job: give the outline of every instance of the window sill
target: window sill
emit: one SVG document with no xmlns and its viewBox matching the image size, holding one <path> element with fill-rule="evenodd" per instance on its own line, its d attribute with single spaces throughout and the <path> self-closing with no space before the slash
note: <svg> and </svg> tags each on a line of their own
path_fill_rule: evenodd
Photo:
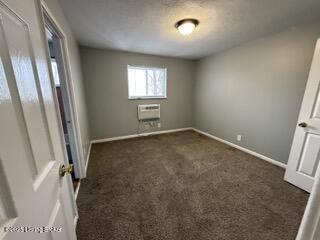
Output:
<svg viewBox="0 0 320 240">
<path fill-rule="evenodd" d="M 128 98 L 128 100 L 156 100 L 167 99 L 167 97 L 136 97 L 132 98 Z"/>
</svg>

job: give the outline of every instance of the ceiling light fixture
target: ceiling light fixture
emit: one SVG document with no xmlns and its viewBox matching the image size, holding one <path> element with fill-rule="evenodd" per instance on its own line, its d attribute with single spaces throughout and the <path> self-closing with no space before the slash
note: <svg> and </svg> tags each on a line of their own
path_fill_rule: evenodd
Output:
<svg viewBox="0 0 320 240">
<path fill-rule="evenodd" d="M 175 24 L 175 26 L 182 35 L 187 35 L 191 34 L 199 23 L 200 22 L 196 19 L 183 19 L 179 21 Z"/>
</svg>

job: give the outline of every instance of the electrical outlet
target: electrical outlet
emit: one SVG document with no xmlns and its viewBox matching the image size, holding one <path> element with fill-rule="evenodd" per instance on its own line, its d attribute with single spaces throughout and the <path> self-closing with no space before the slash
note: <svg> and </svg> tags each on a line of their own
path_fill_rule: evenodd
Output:
<svg viewBox="0 0 320 240">
<path fill-rule="evenodd" d="M 237 135 L 237 141 L 241 141 L 242 137 L 241 135 Z"/>
<path fill-rule="evenodd" d="M 161 123 L 159 123 L 161 122 L 157 123 L 157 127 L 160 128 L 161 128 Z"/>
</svg>

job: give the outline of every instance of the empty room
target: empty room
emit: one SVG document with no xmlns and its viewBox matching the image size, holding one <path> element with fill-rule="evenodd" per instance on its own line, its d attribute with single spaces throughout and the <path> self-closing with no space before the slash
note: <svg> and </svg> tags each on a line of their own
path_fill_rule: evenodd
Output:
<svg viewBox="0 0 320 240">
<path fill-rule="evenodd" d="M 314 0 L 90 0 L 0 0 L 0 240 L 251 240 L 320 240 L 320 0 Z"/>
</svg>

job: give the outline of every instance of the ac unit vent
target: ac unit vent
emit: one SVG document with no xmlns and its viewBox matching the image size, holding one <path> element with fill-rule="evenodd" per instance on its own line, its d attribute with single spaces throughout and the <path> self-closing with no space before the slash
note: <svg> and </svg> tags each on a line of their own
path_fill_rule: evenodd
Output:
<svg viewBox="0 0 320 240">
<path fill-rule="evenodd" d="M 147 105 L 138 105 L 138 120 L 147 120 L 156 119 L 160 119 L 160 104 L 149 104 Z"/>
<path fill-rule="evenodd" d="M 155 109 L 159 109 L 159 106 L 147 106 L 146 109 L 148 110 Z"/>
</svg>

